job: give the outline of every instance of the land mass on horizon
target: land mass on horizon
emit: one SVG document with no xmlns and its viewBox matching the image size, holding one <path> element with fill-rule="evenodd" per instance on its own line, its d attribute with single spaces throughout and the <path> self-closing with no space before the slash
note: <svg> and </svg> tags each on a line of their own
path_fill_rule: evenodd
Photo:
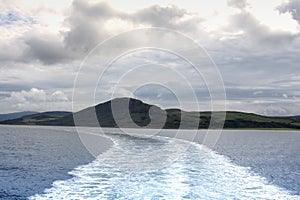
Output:
<svg viewBox="0 0 300 200">
<path fill-rule="evenodd" d="M 136 99 L 130 98 L 118 98 L 93 106 L 92 106 L 75 113 L 59 111 L 56 111 L 30 114 L 18 118 L 0 121 L 0 124 L 19 125 L 37 125 L 60 126 L 75 126 L 74 118 L 76 122 L 76 126 L 99 126 L 103 127 L 142 128 L 153 128 L 176 129 L 180 128 L 189 129 L 208 129 L 211 121 L 212 112 L 199 112 L 195 111 L 191 112 L 185 111 L 178 109 L 168 109 L 164 110 L 157 106 L 148 104 Z M 226 111 L 226 116 L 224 124 L 224 129 L 300 129 L 300 116 L 280 117 L 274 117 L 264 116 L 252 113 L 248 113 L 232 111 Z M 160 123 L 153 123 L 149 126 L 151 119 L 149 115 L 150 108 L 156 111 L 156 115 L 152 115 L 152 119 L 161 117 L 164 112 L 166 116 L 165 124 L 161 125 Z M 214 116 L 220 115 L 219 121 L 221 121 L 221 116 L 225 114 L 224 111 L 213 112 Z M 130 119 L 135 123 L 130 123 L 126 117 L 122 117 L 129 111 Z M 113 113 L 112 109 L 112 104 L 117 105 L 117 113 Z M 183 126 L 181 126 L 182 115 L 186 119 Z M 214 123 L 218 123 L 218 117 L 214 118 Z M 119 120 L 116 122 L 116 118 Z"/>
</svg>

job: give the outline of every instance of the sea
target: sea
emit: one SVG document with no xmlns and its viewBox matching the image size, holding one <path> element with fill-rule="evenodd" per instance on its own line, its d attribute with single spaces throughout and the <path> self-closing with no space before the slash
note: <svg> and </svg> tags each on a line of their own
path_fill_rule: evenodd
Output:
<svg viewBox="0 0 300 200">
<path fill-rule="evenodd" d="M 21 126 L 11 126 L 1 125 L 0 130 L 0 199 L 6 200 L 37 199 L 112 199 L 176 199 L 262 199 L 300 199 L 300 131 L 240 130 L 223 130 L 216 143 L 209 147 L 202 143 L 207 131 L 201 130 L 190 140 L 179 139 L 173 136 L 179 131 L 171 130 L 163 130 L 157 134 L 150 136 L 146 134 L 147 130 L 140 129 L 131 135 L 131 130 L 123 131 L 111 128 L 104 129 L 86 128 L 81 129 L 87 134 L 91 134 L 101 140 L 100 147 L 101 151 L 96 155 L 91 151 L 91 147 L 82 141 L 82 135 L 73 127 Z M 180 134 L 187 135 L 192 132 L 180 130 Z"/>
</svg>

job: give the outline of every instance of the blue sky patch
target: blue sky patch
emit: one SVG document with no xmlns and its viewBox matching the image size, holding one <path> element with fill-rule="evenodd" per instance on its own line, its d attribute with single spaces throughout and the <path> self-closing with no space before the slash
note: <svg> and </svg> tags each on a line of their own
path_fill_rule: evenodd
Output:
<svg viewBox="0 0 300 200">
<path fill-rule="evenodd" d="M 0 15 L 0 26 L 14 24 L 14 23 L 18 23 L 22 22 L 20 23 L 30 24 L 34 24 L 35 22 L 33 18 L 32 17 L 26 18 L 21 16 L 16 13 L 12 12 L 7 12 L 9 13 L 1 14 Z"/>
</svg>

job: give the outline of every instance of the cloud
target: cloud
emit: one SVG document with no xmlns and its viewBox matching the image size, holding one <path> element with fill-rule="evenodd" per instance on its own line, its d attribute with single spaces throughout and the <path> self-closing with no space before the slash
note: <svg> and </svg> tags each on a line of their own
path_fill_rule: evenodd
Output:
<svg viewBox="0 0 300 200">
<path fill-rule="evenodd" d="M 233 32 L 241 32 L 232 39 L 228 39 L 228 43 L 242 45 L 243 48 L 256 50 L 259 49 L 265 50 L 267 49 L 272 51 L 275 50 L 282 50 L 282 48 L 287 47 L 292 44 L 292 43 L 300 34 L 293 34 L 289 32 L 285 31 L 277 30 L 273 30 L 269 27 L 263 24 L 250 13 L 246 12 L 242 12 L 232 16 L 228 19 L 230 23 L 226 30 Z"/>
<path fill-rule="evenodd" d="M 22 62 L 34 62 L 38 61 L 48 65 L 76 60 L 81 60 L 93 48 L 102 41 L 115 34 L 131 29 L 141 27 L 161 27 L 173 29 L 196 36 L 198 40 L 205 43 L 210 40 L 210 45 L 215 46 L 220 45 L 216 42 L 220 39 L 224 39 L 225 45 L 230 45 L 239 44 L 235 48 L 244 48 L 251 49 L 260 47 L 264 50 L 271 47 L 281 48 L 290 44 L 298 36 L 289 32 L 271 30 L 268 26 L 261 24 L 259 20 L 246 11 L 241 12 L 230 17 L 228 26 L 223 31 L 228 32 L 225 34 L 218 30 L 212 32 L 206 31 L 202 24 L 204 20 L 200 17 L 201 13 L 192 12 L 174 5 L 163 6 L 155 5 L 139 9 L 132 13 L 115 9 L 106 2 L 93 3 L 81 0 L 74 0 L 65 18 L 61 31 L 53 33 L 47 30 L 41 31 L 39 26 L 33 26 L 27 25 L 31 28 L 19 37 L 3 43 L 1 49 L 10 49 L 7 51 L 0 51 L 0 59 Z M 228 5 L 233 7 L 244 8 L 248 5 L 247 1 L 228 0 Z M 116 49 L 127 43 L 134 43 L 136 38 L 131 41 L 123 41 L 124 44 L 116 46 Z"/>
<path fill-rule="evenodd" d="M 50 94 L 45 92 L 44 90 L 35 88 L 31 88 L 29 91 L 21 90 L 23 91 L 16 92 L 12 92 L 9 98 L 10 101 L 14 103 L 24 103 L 29 102 L 27 103 L 46 102 L 51 102 L 64 101 L 68 101 L 68 99 L 66 95 L 61 91 L 56 91 Z"/>
<path fill-rule="evenodd" d="M 50 98 L 48 98 L 52 101 L 57 101 L 55 102 L 60 101 L 69 101 L 68 97 L 61 91 L 56 91 L 52 93 Z"/>
<path fill-rule="evenodd" d="M 2 62 L 5 61 L 13 61 L 18 62 L 22 61 L 22 59 L 24 52 L 26 48 L 26 44 L 21 40 L 17 39 L 6 39 L 8 40 L 4 40 L 0 41 L 0 59 Z"/>
<path fill-rule="evenodd" d="M 287 108 L 278 106 L 271 106 L 273 105 L 269 106 L 263 110 L 263 114 L 269 116 L 286 116 L 290 114 L 290 112 Z"/>
<path fill-rule="evenodd" d="M 286 116 L 299 115 L 300 111 L 299 107 L 298 107 L 294 105 L 299 103 L 299 101 L 283 100 L 274 99 L 272 100 L 259 101 L 247 100 L 238 101 L 234 100 L 229 100 L 227 103 L 227 110 L 239 110 L 239 111 L 255 113 L 268 116 Z"/>
<path fill-rule="evenodd" d="M 291 14 L 294 20 L 295 19 L 300 25 L 300 1 L 298 0 L 289 0 L 289 1 L 283 4 L 277 8 L 281 13 L 287 13 L 287 12 Z"/>
<path fill-rule="evenodd" d="M 118 11 L 110 6 L 107 2 L 104 1 L 96 3 L 89 3 L 83 0 L 74 0 L 72 4 L 73 13 L 74 11 L 78 12 L 78 15 L 88 17 L 91 19 L 96 19 L 98 20 L 100 18 L 105 19 L 118 16 L 121 17 L 121 11 Z"/>
<path fill-rule="evenodd" d="M 240 9 L 245 9 L 248 5 L 249 7 L 249 2 L 248 4 L 247 0 L 227 0 L 227 2 L 228 6 L 233 7 Z"/>
<path fill-rule="evenodd" d="M 29 87 L 23 84 L 22 86 L 22 84 L 12 83 L 1 83 L 0 86 L 0 91 L 4 92 L 5 93 L 16 92 L 14 91 L 28 90 L 32 88 L 30 87 Z"/>
<path fill-rule="evenodd" d="M 0 44 L 0 60 L 8 62 L 31 63 L 37 63 L 37 62 L 48 65 L 67 62 L 68 61 L 75 57 L 74 53 L 65 49 L 64 44 L 58 35 L 53 34 L 49 33 L 36 33 L 36 31 L 31 30 L 23 34 L 21 38 L 13 38 L 1 41 Z"/>
<path fill-rule="evenodd" d="M 36 59 L 46 64 L 62 63 L 72 58 L 71 53 L 67 51 L 64 47 L 64 45 L 60 39 L 57 35 L 49 34 L 26 34 L 25 38 L 24 39 L 26 44 L 28 48 L 26 50 L 23 55 L 24 56 L 24 60 L 31 61 Z"/>
<path fill-rule="evenodd" d="M 63 33 L 65 43 L 68 49 L 75 51 L 86 52 L 90 51 L 96 45 L 107 37 L 109 36 L 109 30 L 106 30 L 104 24 L 106 20 L 110 18 L 121 17 L 121 12 L 118 12 L 112 8 L 105 2 L 103 2 L 92 4 L 86 1 L 78 0 L 74 0 L 71 8 L 70 15 L 65 19 L 66 23 L 69 27 L 69 30 Z"/>
<path fill-rule="evenodd" d="M 20 92 L 12 92 L 10 98 L 10 100 L 14 103 L 19 103 L 28 101 L 33 102 L 47 101 L 46 100 L 46 95 L 45 91 L 34 88 L 33 88 L 29 91 L 24 91 L 24 90 Z"/>
<path fill-rule="evenodd" d="M 33 18 L 31 17 L 26 17 L 22 16 L 18 13 L 16 13 L 12 11 L 6 13 L 5 12 L 1 14 L 0 12 L 0 26 L 6 26 L 14 24 L 34 24 L 35 22 Z"/>
<path fill-rule="evenodd" d="M 174 5 L 163 7 L 164 6 L 155 5 L 138 10 L 133 13 L 129 13 L 112 8 L 107 2 L 93 3 L 94 4 L 81 0 L 75 0 L 72 5 L 70 15 L 67 17 L 66 22 L 69 26 L 69 30 L 63 34 L 65 43 L 68 48 L 76 51 L 87 52 L 89 51 L 99 43 L 118 32 L 122 31 L 126 31 L 133 28 L 142 27 L 162 27 L 186 31 L 187 30 L 197 29 L 197 24 L 200 20 L 191 13 Z"/>
<path fill-rule="evenodd" d="M 265 99 L 281 102 L 278 107 L 286 108 L 289 113 L 296 111 L 296 101 L 299 96 L 299 67 L 300 39 L 299 34 L 293 28 L 299 21 L 299 1 L 293 0 L 287 2 L 278 7 L 279 13 L 272 9 L 276 3 L 267 4 L 260 9 L 262 13 L 255 13 L 254 2 L 245 0 L 225 0 L 216 6 L 203 3 L 203 7 L 217 8 L 206 13 L 196 12 L 198 8 L 190 9 L 191 5 L 180 4 L 175 1 L 168 5 L 148 5 L 131 10 L 119 10 L 111 6 L 107 1 L 95 2 L 80 0 L 66 3 L 71 7 L 65 7 L 55 11 L 54 7 L 48 8 L 48 4 L 43 7 L 28 8 L 14 2 L 7 6 L 8 0 L 4 6 L 4 12 L 0 16 L 0 35 L 2 39 L 0 43 L 0 88 L 1 100 L 0 104 L 2 108 L 26 109 L 26 107 L 39 110 L 64 107 L 69 108 L 68 96 L 71 94 L 73 81 L 81 61 L 93 47 L 109 37 L 128 30 L 143 27 L 163 27 L 177 30 L 193 38 L 206 49 L 220 69 L 227 88 L 228 97 L 233 109 L 244 109 L 260 112 L 270 104 L 261 101 Z M 175 67 L 183 75 L 190 73 L 187 66 L 171 59 L 167 62 L 166 56 L 151 52 L 144 55 L 138 60 L 131 58 L 124 62 L 119 63 L 119 67 L 111 68 L 110 73 L 103 84 L 105 92 L 100 95 L 108 94 L 117 80 L 123 73 L 145 60 L 153 61 Z M 103 53 L 116 52 L 130 44 L 136 44 L 149 38 L 145 35 L 141 36 L 134 35 L 125 40 L 120 41 Z M 88 67 L 80 92 L 95 86 L 90 78 L 98 75 L 99 65 L 95 64 Z M 154 103 L 158 99 L 168 99 L 168 93 L 152 89 L 140 91 L 140 97 L 152 99 Z M 285 18 L 274 28 L 271 23 L 265 23 L 264 16 L 271 18 L 275 16 Z M 171 35 L 159 35 L 149 37 L 158 43 Z M 188 79 L 192 84 L 201 82 L 197 78 L 188 75 Z M 178 48 L 184 47 L 184 44 L 180 44 L 175 40 L 169 45 Z M 286 20 L 291 20 L 292 26 L 279 27 Z M 289 100 L 290 104 L 281 103 L 282 99 Z M 203 92 L 199 90 L 197 96 L 203 96 Z M 129 94 L 124 86 L 123 94 Z M 172 105 L 170 101 L 163 105 Z M 169 74 L 160 72 L 161 76 Z M 12 106 L 8 101 L 15 102 Z"/>
<path fill-rule="evenodd" d="M 6 14 L 11 17 L 5 16 L 6 20 L 5 24 L 10 23 L 15 23 L 15 21 L 22 21 L 23 30 L 23 34 L 11 38 L 7 40 L 3 40 L 0 44 L 0 58 L 2 61 L 31 62 L 38 62 L 49 65 L 66 62 L 73 60 L 80 60 L 93 48 L 98 44 L 109 37 L 122 31 L 126 31 L 133 28 L 142 27 L 161 27 L 175 29 L 184 31 L 197 29 L 200 20 L 196 15 L 176 6 L 172 5 L 166 7 L 155 5 L 138 10 L 133 13 L 129 13 L 115 9 L 106 2 L 92 3 L 81 0 L 74 0 L 63 23 L 60 32 L 53 32 L 40 25 L 38 20 L 35 24 L 24 22 L 18 13 L 14 14 Z M 11 27 L 2 27 L 3 31 L 9 34 L 17 32 Z M 128 42 L 135 42 L 134 41 L 124 41 L 124 46 Z M 5 17 L 0 16 L 0 19 Z"/>
<path fill-rule="evenodd" d="M 154 5 L 149 7 L 139 10 L 131 16 L 132 20 L 140 23 L 144 23 L 150 25 L 154 27 L 162 27 L 167 28 L 187 31 L 191 31 L 192 29 L 197 30 L 197 26 L 201 20 L 200 18 L 195 15 L 195 14 L 184 9 L 178 7 L 174 5 L 171 5 L 164 7 L 158 5 Z"/>
<path fill-rule="evenodd" d="M 32 88 L 29 90 L 25 90 L 13 92 L 7 97 L 0 100 L 1 105 L 7 106 L 2 108 L 2 112 L 12 112 L 11 108 L 12 109 L 16 111 L 23 111 L 34 110 L 38 111 L 53 110 L 70 110 L 70 103 L 69 99 L 65 93 L 61 91 L 58 90 L 53 92 L 44 90 L 42 89 Z"/>
<path fill-rule="evenodd" d="M 12 7 L 9 3 L 4 9 L 6 13 L 6 18 L 0 15 L 0 21 L 2 20 L 2 24 L 0 23 L 0 35 L 2 39 L 0 43 L 0 60 L 6 62 L 33 63 L 39 62 L 45 64 L 51 64 L 63 62 L 70 57 L 69 53 L 64 49 L 64 45 L 61 39 L 61 35 L 56 33 L 48 28 L 48 24 L 40 24 L 41 22 L 34 18 L 38 14 L 34 13 L 31 13 L 27 10 L 23 10 L 17 7 Z M 40 15 L 47 15 L 47 13 L 40 13 Z M 12 8 L 12 11 L 8 10 Z"/>
</svg>

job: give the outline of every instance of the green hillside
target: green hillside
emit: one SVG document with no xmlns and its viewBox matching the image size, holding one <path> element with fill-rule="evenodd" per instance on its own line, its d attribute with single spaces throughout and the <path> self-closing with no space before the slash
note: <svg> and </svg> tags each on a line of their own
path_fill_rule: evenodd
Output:
<svg viewBox="0 0 300 200">
<path fill-rule="evenodd" d="M 68 115 L 72 116 L 72 114 L 71 112 L 59 111 L 50 111 L 52 112 L 47 112 L 32 114 L 28 115 L 15 119 L 8 120 L 0 122 L 0 124 L 6 124 L 23 125 L 46 125 L 43 123 L 46 123 L 53 120 L 58 120 Z"/>
<path fill-rule="evenodd" d="M 171 109 L 163 110 L 157 106 L 148 104 L 136 99 L 123 98 L 119 98 L 99 104 L 93 107 L 90 107 L 75 113 L 65 112 L 48 112 L 25 116 L 17 119 L 0 122 L 0 124 L 27 125 L 43 125 L 66 126 L 74 126 L 74 120 L 77 126 L 91 126 L 112 127 L 137 128 L 137 127 L 146 128 L 155 128 L 176 129 L 180 128 L 189 129 L 206 129 L 209 127 L 211 120 L 213 124 L 222 123 L 221 117 L 224 116 L 224 112 L 214 112 L 214 117 L 212 121 L 211 118 L 212 112 L 188 112 L 177 109 Z M 227 111 L 224 126 L 225 129 L 300 129 L 300 116 L 282 117 L 270 117 L 249 113 L 231 111 Z M 165 112 L 167 116 L 165 124 L 161 124 L 160 120 Z M 111 108 L 113 104 L 118 112 L 113 115 Z M 152 122 L 148 114 L 151 107 Z M 128 118 L 124 117 L 129 110 L 130 117 Z M 135 123 L 130 123 L 131 119 Z M 185 121 L 182 123 L 182 118 Z"/>
</svg>

